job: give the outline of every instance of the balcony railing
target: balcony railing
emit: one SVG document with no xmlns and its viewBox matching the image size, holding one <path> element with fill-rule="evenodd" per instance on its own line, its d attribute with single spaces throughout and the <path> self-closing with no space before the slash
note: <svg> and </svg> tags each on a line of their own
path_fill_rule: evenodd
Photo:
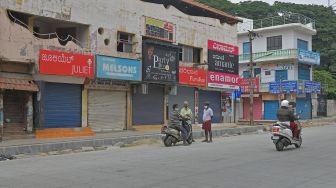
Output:
<svg viewBox="0 0 336 188">
<path fill-rule="evenodd" d="M 285 13 L 278 16 L 261 19 L 252 21 L 247 21 L 243 23 L 239 24 L 238 30 L 241 32 L 244 32 L 248 30 L 260 29 L 263 28 L 289 24 L 298 23 L 304 25 L 309 28 L 311 29 L 315 29 L 315 21 L 312 19 L 306 16 L 300 14 L 294 13 Z"/>
<path fill-rule="evenodd" d="M 261 52 L 253 53 L 252 56 L 253 62 L 257 62 L 275 60 L 284 59 L 288 59 L 297 58 L 298 56 L 298 50 L 296 49 L 285 49 L 283 50 L 274 50 L 265 52 Z M 250 54 L 243 54 L 239 55 L 239 63 L 246 63 L 250 61 Z"/>
</svg>

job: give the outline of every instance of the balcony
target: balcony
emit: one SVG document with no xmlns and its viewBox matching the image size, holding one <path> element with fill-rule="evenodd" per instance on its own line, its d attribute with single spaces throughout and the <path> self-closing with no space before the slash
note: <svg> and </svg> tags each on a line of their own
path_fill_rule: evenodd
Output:
<svg viewBox="0 0 336 188">
<path fill-rule="evenodd" d="M 252 55 L 253 62 L 275 61 L 282 60 L 293 59 L 297 59 L 298 57 L 298 50 L 296 49 L 286 49 L 282 50 L 276 50 L 264 52 L 260 52 L 254 53 Z M 243 54 L 239 55 L 239 63 L 249 63 L 250 61 L 250 54 Z"/>
</svg>

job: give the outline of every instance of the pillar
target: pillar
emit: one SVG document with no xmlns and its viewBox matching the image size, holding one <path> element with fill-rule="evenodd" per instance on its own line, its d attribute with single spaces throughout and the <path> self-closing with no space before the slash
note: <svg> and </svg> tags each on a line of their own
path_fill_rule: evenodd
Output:
<svg viewBox="0 0 336 188">
<path fill-rule="evenodd" d="M 84 88 L 86 89 L 83 89 L 82 94 L 82 127 L 88 127 L 88 89 Z"/>
<path fill-rule="evenodd" d="M 4 122 L 4 118 L 3 103 L 3 96 L 1 92 L 0 94 L 0 125 L 1 133 L 0 131 L 1 136 L 0 134 L 1 138 L 0 141 L 4 140 L 3 139 L 3 134 Z"/>
<path fill-rule="evenodd" d="M 32 133 L 33 129 L 33 105 L 32 94 L 29 94 L 27 103 L 26 104 L 26 129 L 28 133 Z"/>
<path fill-rule="evenodd" d="M 132 120 L 132 86 L 129 91 L 127 91 L 127 117 L 126 116 L 127 120 L 126 127 L 127 130 L 131 130 L 133 129 Z"/>
</svg>

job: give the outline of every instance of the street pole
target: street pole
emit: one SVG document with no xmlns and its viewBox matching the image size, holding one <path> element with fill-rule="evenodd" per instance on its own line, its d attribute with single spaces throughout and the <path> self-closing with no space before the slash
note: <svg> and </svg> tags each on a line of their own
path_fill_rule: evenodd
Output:
<svg viewBox="0 0 336 188">
<path fill-rule="evenodd" d="M 253 102 L 254 93 L 253 72 L 253 62 L 252 45 L 252 41 L 255 39 L 253 38 L 257 35 L 252 31 L 249 31 L 248 36 L 249 34 L 250 50 L 250 60 L 249 64 L 250 74 L 250 83 L 249 81 L 250 95 L 250 126 L 254 126 L 254 114 L 253 110 L 254 100 Z"/>
</svg>

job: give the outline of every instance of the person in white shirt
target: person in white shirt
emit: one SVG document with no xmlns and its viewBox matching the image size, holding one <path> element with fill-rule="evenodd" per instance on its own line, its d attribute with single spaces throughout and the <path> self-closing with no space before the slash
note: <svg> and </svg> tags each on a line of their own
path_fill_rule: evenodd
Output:
<svg viewBox="0 0 336 188">
<path fill-rule="evenodd" d="M 213 110 L 208 106 L 210 105 L 209 102 L 207 102 L 204 104 L 203 119 L 202 129 L 204 129 L 205 133 L 205 140 L 201 141 L 204 142 L 212 142 L 212 136 L 211 123 L 213 116 Z"/>
</svg>

